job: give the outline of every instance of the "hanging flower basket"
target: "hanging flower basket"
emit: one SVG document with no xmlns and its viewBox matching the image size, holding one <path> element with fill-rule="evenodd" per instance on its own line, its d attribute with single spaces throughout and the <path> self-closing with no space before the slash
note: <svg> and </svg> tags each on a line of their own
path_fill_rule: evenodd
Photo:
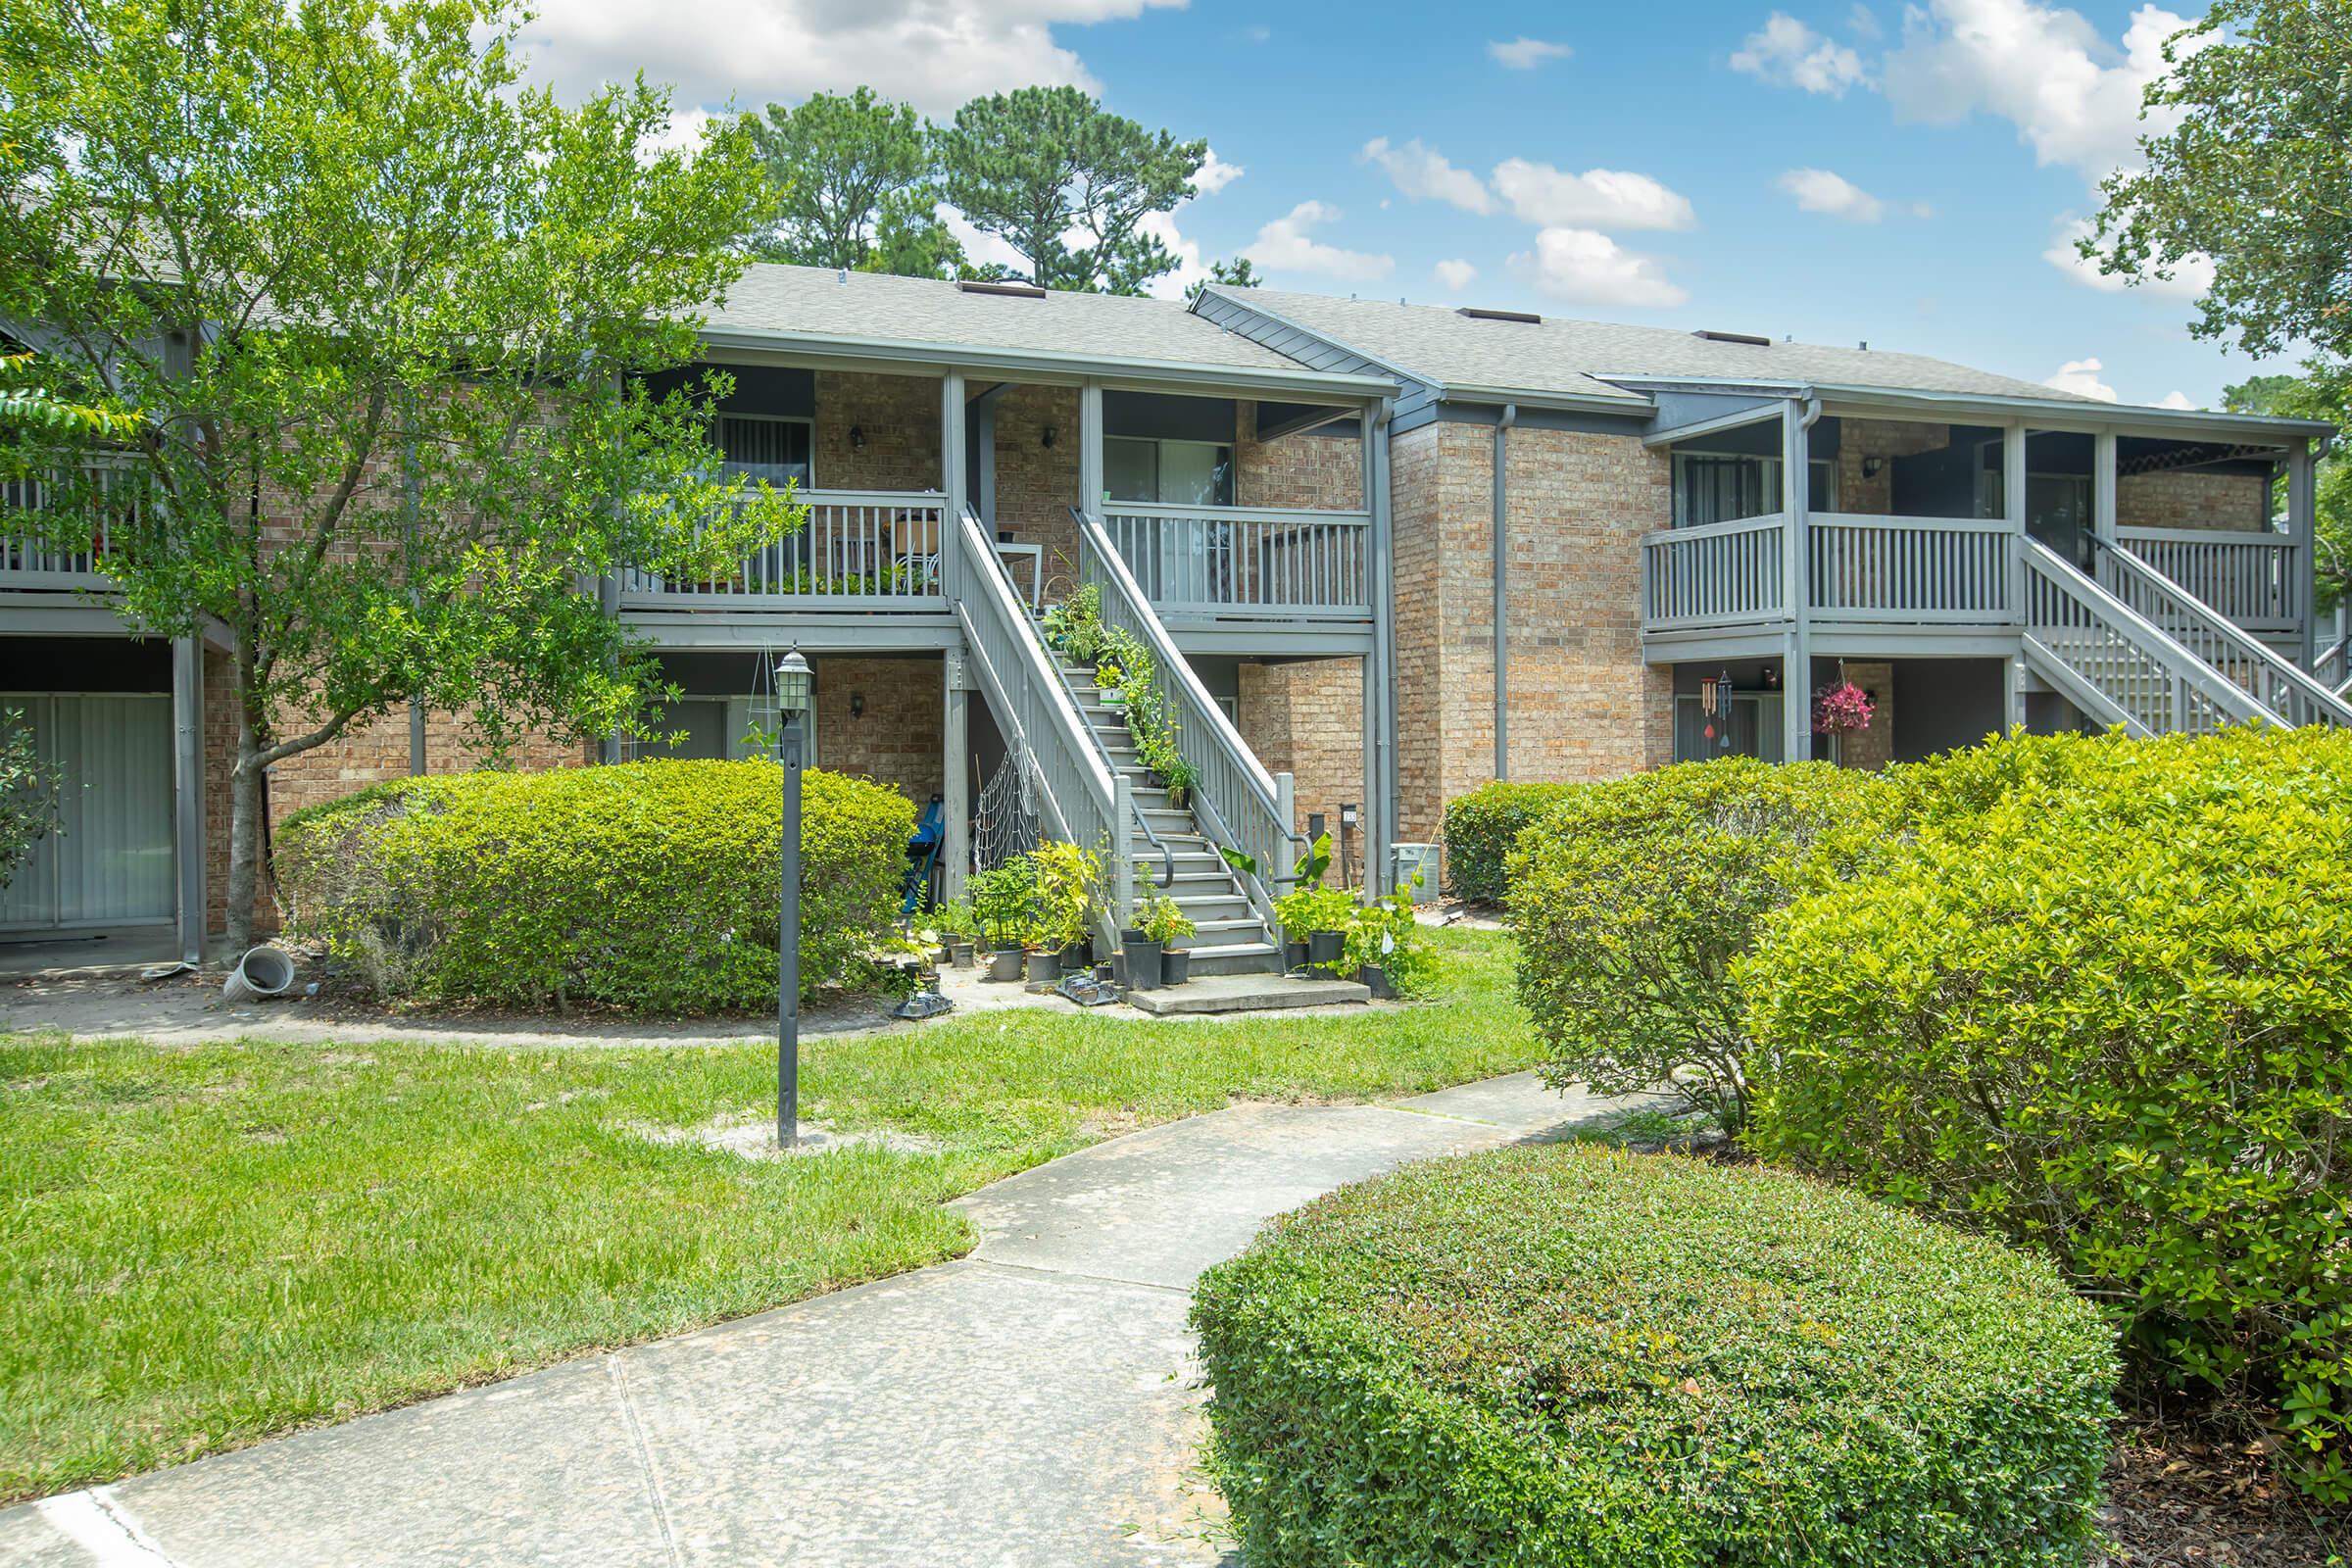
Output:
<svg viewBox="0 0 2352 1568">
<path fill-rule="evenodd" d="M 1841 681 L 1822 688 L 1815 693 L 1812 729 L 1817 734 L 1835 734 L 1864 730 L 1869 727 L 1874 711 L 1874 705 L 1868 693 L 1849 681 Z"/>
</svg>

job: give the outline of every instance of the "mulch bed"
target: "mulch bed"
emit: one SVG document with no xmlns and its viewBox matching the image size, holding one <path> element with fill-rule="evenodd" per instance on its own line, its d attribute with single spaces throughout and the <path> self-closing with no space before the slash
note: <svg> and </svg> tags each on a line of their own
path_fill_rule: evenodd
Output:
<svg viewBox="0 0 2352 1568">
<path fill-rule="evenodd" d="M 2100 1561 L 2118 1568 L 2317 1568 L 2352 1564 L 2352 1510 L 2317 1511 L 2269 1471 L 2260 1455 L 2151 1425 L 2124 1429 L 2106 1476 L 2108 1502 L 2101 1516 L 2110 1550 Z"/>
</svg>

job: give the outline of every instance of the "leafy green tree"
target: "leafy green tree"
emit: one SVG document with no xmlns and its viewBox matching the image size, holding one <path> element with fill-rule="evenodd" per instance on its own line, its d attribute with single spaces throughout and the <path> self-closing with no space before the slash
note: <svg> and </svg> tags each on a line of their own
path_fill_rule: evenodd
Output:
<svg viewBox="0 0 2352 1568">
<path fill-rule="evenodd" d="M 795 520 L 786 499 L 720 480 L 708 433 L 713 384 L 657 398 L 642 377 L 693 360 L 698 313 L 746 264 L 735 246 L 761 190 L 749 131 L 722 124 L 693 153 L 653 150 L 669 122 L 666 96 L 638 80 L 567 110 L 521 80 L 514 43 L 524 13 L 487 0 L 24 0 L 0 18 L 0 319 L 38 325 L 33 384 L 46 399 L 135 419 L 134 433 L 110 440 L 35 421 L 0 428 L 0 472 L 48 474 L 52 501 L 23 523 L 64 547 L 100 540 L 126 617 L 166 637 L 204 632 L 225 644 L 233 749 L 227 909 L 232 940 L 247 940 L 259 879 L 264 770 L 413 699 L 466 714 L 494 755 L 529 729 L 601 735 L 631 728 L 662 691 L 649 656 L 581 587 L 632 565 L 689 571 L 756 546 Z"/>
<path fill-rule="evenodd" d="M 770 103 L 763 116 L 745 116 L 766 177 L 769 206 L 749 240 L 754 255 L 766 261 L 930 277 L 955 276 L 964 263 L 961 247 L 937 217 L 938 170 L 929 127 L 909 106 L 881 99 L 868 86 L 846 96 L 817 92 L 795 108 Z"/>
<path fill-rule="evenodd" d="M 2304 375 L 2273 374 L 2256 376 L 2225 388 L 2223 406 L 2229 412 L 2331 420 L 2352 435 L 2352 364 L 2316 360 L 2307 363 Z M 2352 585 L 2352 471 L 2341 457 L 2332 454 L 2318 462 L 2315 472 L 2317 509 L 2315 568 L 2318 608 L 2329 612 Z"/>
<path fill-rule="evenodd" d="M 1152 214 L 1167 212 L 1197 192 L 1191 180 L 1207 156 L 1205 140 L 1178 141 L 1167 131 L 1148 132 L 1073 86 L 1032 87 L 971 100 L 936 137 L 947 198 L 980 230 L 1003 238 L 1026 263 L 1026 277 L 1041 287 L 1136 295 L 1178 264 L 1162 240 L 1140 226 Z"/>
<path fill-rule="evenodd" d="M 1186 291 L 1187 301 L 1197 301 L 1208 283 L 1238 288 L 1252 288 L 1260 286 L 1263 280 L 1249 257 L 1245 256 L 1232 262 L 1211 260 L 1208 278 L 1194 282 Z"/>
<path fill-rule="evenodd" d="M 2231 336 L 2249 356 L 2272 356 L 2305 343 L 2337 358 L 2352 350 L 2352 5 L 2343 0 L 2218 0 L 2202 20 L 2165 43 L 2169 72 L 2147 87 L 2144 112 L 2179 117 L 2172 130 L 2142 139 L 2145 169 L 2115 174 L 2104 185 L 2105 206 L 2083 251 L 2108 273 L 2171 275 L 2209 257 L 2215 274 L 2191 330 L 2209 339 Z"/>
<path fill-rule="evenodd" d="M 40 840 L 58 827 L 60 798 L 64 782 L 61 769 L 39 757 L 35 737 L 22 709 L 0 709 L 0 889 L 5 889 Z"/>
</svg>

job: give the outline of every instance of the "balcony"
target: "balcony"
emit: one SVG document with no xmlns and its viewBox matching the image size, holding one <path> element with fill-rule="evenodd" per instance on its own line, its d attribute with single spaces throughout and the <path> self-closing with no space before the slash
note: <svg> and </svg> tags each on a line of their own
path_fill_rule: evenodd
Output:
<svg viewBox="0 0 2352 1568">
<path fill-rule="evenodd" d="M 940 567 L 946 498 L 937 492 L 805 491 L 796 498 L 808 507 L 807 523 L 797 533 L 752 554 L 734 571 L 684 580 L 639 569 L 624 572 L 619 589 L 623 611 L 771 610 L 943 612 L 946 609 Z"/>
<path fill-rule="evenodd" d="M 1371 618 L 1370 516 L 1367 513 L 1298 509 L 1261 509 L 1115 502 L 1105 503 L 1104 529 L 1152 607 L 1172 629 L 1256 619 L 1288 622 L 1365 622 Z"/>
</svg>

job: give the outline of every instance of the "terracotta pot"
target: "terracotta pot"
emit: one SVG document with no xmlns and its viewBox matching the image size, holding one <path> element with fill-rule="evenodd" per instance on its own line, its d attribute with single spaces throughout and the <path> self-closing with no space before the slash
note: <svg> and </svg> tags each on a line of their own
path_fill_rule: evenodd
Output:
<svg viewBox="0 0 2352 1568">
<path fill-rule="evenodd" d="M 1123 950 L 1129 973 L 1129 988 L 1135 990 L 1158 989 L 1161 985 L 1162 948 L 1160 943 L 1144 940 L 1124 943 Z"/>
<path fill-rule="evenodd" d="M 1162 984 L 1171 987 L 1189 982 L 1192 952 L 1188 950 L 1162 950 Z"/>
</svg>

